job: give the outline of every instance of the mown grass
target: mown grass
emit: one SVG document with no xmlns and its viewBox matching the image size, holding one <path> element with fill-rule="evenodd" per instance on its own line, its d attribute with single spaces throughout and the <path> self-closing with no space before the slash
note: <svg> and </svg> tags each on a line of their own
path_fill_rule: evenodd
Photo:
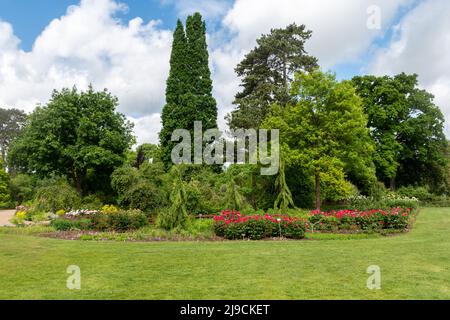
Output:
<svg viewBox="0 0 450 320">
<path fill-rule="evenodd" d="M 0 231 L 0 299 L 450 299 L 450 208 L 430 208 L 422 210 L 412 231 L 398 236 L 387 237 L 349 238 L 324 240 L 325 235 L 320 235 L 322 241 L 285 241 L 165 242 L 134 243 L 78 241 L 65 241 Z M 68 265 L 79 265 L 82 277 L 81 290 L 73 291 L 66 288 L 67 270 Z M 371 264 L 380 266 L 382 274 L 381 290 L 366 289 L 367 269 Z"/>
</svg>

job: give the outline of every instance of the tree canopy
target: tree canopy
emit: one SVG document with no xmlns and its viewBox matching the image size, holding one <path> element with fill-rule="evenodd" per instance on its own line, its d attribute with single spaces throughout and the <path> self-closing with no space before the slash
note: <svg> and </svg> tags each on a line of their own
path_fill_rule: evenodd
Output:
<svg viewBox="0 0 450 320">
<path fill-rule="evenodd" d="M 0 149 L 3 163 L 6 164 L 7 160 L 6 157 L 8 149 L 12 141 L 17 138 L 26 122 L 26 114 L 22 110 L 14 109 L 6 109 L 0 108 Z"/>
<path fill-rule="evenodd" d="M 360 76 L 353 79 L 357 92 L 363 99 L 364 110 L 368 117 L 368 126 L 376 146 L 376 152 L 374 156 L 378 179 L 394 189 L 398 185 L 429 185 L 435 188 L 442 187 L 445 182 L 446 159 L 445 155 L 447 143 L 443 130 L 444 126 L 444 118 L 441 111 L 433 102 L 433 96 L 424 90 L 418 88 L 417 74 L 409 75 L 403 73 L 392 77 Z"/>
<path fill-rule="evenodd" d="M 235 70 L 237 74 L 242 80 L 241 84 L 242 90 L 236 94 L 234 103 L 238 108 L 227 117 L 231 128 L 258 128 L 270 110 L 270 106 L 275 103 L 285 105 L 293 100 L 290 91 L 290 85 L 294 78 L 294 72 L 309 71 L 318 66 L 317 59 L 307 54 L 305 50 L 305 42 L 311 37 L 312 32 L 307 30 L 303 24 L 299 26 L 294 23 L 284 28 L 271 30 L 270 34 L 262 35 L 257 41 L 257 45 L 238 65 Z"/>
<path fill-rule="evenodd" d="M 162 159 L 167 167 L 171 165 L 171 154 L 174 144 L 171 140 L 172 132 L 177 129 L 184 129 L 193 131 L 195 121 L 202 121 L 203 130 L 217 128 L 217 104 L 212 95 L 212 86 L 211 73 L 209 67 L 209 55 L 206 42 L 206 26 L 199 12 L 187 18 L 185 31 L 182 21 L 178 20 L 173 40 L 169 76 L 167 81 L 166 102 L 162 112 L 162 129 L 160 133 L 160 142 L 162 150 Z"/>
<path fill-rule="evenodd" d="M 10 165 L 20 172 L 36 174 L 43 177 L 54 174 L 67 176 L 73 182 L 80 194 L 84 188 L 89 189 L 102 190 L 110 185 L 109 178 L 114 169 L 122 164 L 125 158 L 125 153 L 133 143 L 132 124 L 126 120 L 124 115 L 117 112 L 118 100 L 107 91 L 95 92 L 91 86 L 86 92 L 79 92 L 76 88 L 63 90 L 54 92 L 50 101 L 46 106 L 37 107 L 35 111 L 31 114 L 22 134 L 11 146 L 9 154 Z"/>
<path fill-rule="evenodd" d="M 355 90 L 350 82 L 338 82 L 332 74 L 323 72 L 317 69 L 309 73 L 298 73 L 292 87 L 291 93 L 296 99 L 296 103 L 285 106 L 274 106 L 272 113 L 262 125 L 267 128 L 279 128 L 282 148 L 282 156 L 286 161 L 286 165 L 298 165 L 306 169 L 314 178 L 316 198 L 316 207 L 320 210 L 321 200 L 321 193 L 320 182 L 324 175 L 331 172 L 335 178 L 340 175 L 335 173 L 338 172 L 343 179 L 345 173 L 358 175 L 362 179 L 374 180 L 374 174 L 373 165 L 363 159 L 371 159 L 373 148 L 367 127 L 367 119 L 363 112 L 361 99 L 357 96 Z"/>
</svg>

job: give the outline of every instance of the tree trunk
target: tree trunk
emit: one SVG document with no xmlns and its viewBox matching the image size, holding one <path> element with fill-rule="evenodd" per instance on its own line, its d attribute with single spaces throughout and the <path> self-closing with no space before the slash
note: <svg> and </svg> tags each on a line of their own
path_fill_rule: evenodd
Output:
<svg viewBox="0 0 450 320">
<path fill-rule="evenodd" d="M 77 174 L 76 177 L 76 188 L 79 195 L 82 195 L 82 179 L 81 175 Z"/>
<path fill-rule="evenodd" d="M 390 187 L 391 191 L 393 191 L 394 192 L 396 188 L 396 177 L 394 176 L 390 178 Z"/>
<path fill-rule="evenodd" d="M 321 173 L 317 172 L 315 174 L 315 201 L 316 209 L 319 210 L 321 209 L 321 203 L 320 186 L 320 174 Z"/>
</svg>

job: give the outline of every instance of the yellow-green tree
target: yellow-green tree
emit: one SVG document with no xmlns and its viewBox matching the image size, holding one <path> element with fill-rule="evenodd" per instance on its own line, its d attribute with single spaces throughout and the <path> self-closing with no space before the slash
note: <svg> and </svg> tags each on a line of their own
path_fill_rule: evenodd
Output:
<svg viewBox="0 0 450 320">
<path fill-rule="evenodd" d="M 280 128 L 280 137 L 286 165 L 295 165 L 303 168 L 312 175 L 315 187 L 315 201 L 317 210 L 321 208 L 321 178 L 325 174 L 331 174 L 337 177 L 344 177 L 344 173 L 357 177 L 359 181 L 374 181 L 376 176 L 371 158 L 374 147 L 369 135 L 367 124 L 367 119 L 363 112 L 361 99 L 356 95 L 354 87 L 349 81 L 338 82 L 333 74 L 323 72 L 317 69 L 309 73 L 298 73 L 292 85 L 291 94 L 295 97 L 296 103 L 291 103 L 284 107 L 274 106 L 271 114 L 262 125 L 267 128 Z"/>
</svg>

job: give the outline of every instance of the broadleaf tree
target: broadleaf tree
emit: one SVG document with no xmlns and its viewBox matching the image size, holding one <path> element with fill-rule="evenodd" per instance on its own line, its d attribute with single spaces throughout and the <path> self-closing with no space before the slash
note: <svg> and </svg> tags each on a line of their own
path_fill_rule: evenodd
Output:
<svg viewBox="0 0 450 320">
<path fill-rule="evenodd" d="M 372 183 L 375 179 L 374 168 L 370 161 L 374 147 L 369 135 L 367 127 L 367 119 L 363 112 L 361 99 L 356 95 L 354 87 L 349 81 L 338 82 L 333 74 L 323 72 L 317 69 L 309 73 L 298 73 L 292 87 L 291 95 L 295 96 L 296 102 L 283 107 L 274 105 L 271 115 L 262 123 L 265 128 L 278 128 L 280 132 L 280 140 L 286 165 L 299 166 L 309 173 L 313 178 L 315 189 L 315 201 L 317 210 L 321 208 L 321 176 L 332 169 L 355 175 L 360 179 L 366 179 Z"/>
<path fill-rule="evenodd" d="M 91 85 L 87 91 L 81 92 L 75 88 L 58 91 L 54 91 L 51 99 L 46 106 L 37 107 L 30 117 L 28 122 L 19 138 L 12 144 L 8 157 L 11 166 L 20 172 L 34 174 L 43 177 L 49 176 L 53 174 L 65 176 L 73 183 L 79 193 L 83 191 L 109 191 L 111 173 L 125 161 L 126 153 L 134 142 L 134 137 L 132 133 L 132 125 L 123 114 L 116 112 L 118 105 L 118 99 L 110 94 L 107 90 L 96 92 Z"/>
<path fill-rule="evenodd" d="M 1 156 L 3 164 L 7 165 L 7 155 L 8 149 L 13 140 L 17 138 L 19 135 L 26 122 L 26 114 L 22 110 L 16 109 L 6 109 L 0 108 L 0 146 Z"/>
<path fill-rule="evenodd" d="M 439 108 L 435 105 L 431 94 L 419 88 L 417 75 L 408 75 L 403 73 L 395 76 L 359 76 L 352 79 L 358 94 L 362 97 L 364 110 L 368 117 L 368 124 L 371 136 L 376 146 L 376 152 L 374 156 L 378 179 L 395 190 L 397 184 L 405 186 L 417 184 L 429 186 L 436 190 L 445 184 L 446 178 L 446 156 L 447 142 L 443 132 L 444 124 L 444 118 Z"/>
</svg>

